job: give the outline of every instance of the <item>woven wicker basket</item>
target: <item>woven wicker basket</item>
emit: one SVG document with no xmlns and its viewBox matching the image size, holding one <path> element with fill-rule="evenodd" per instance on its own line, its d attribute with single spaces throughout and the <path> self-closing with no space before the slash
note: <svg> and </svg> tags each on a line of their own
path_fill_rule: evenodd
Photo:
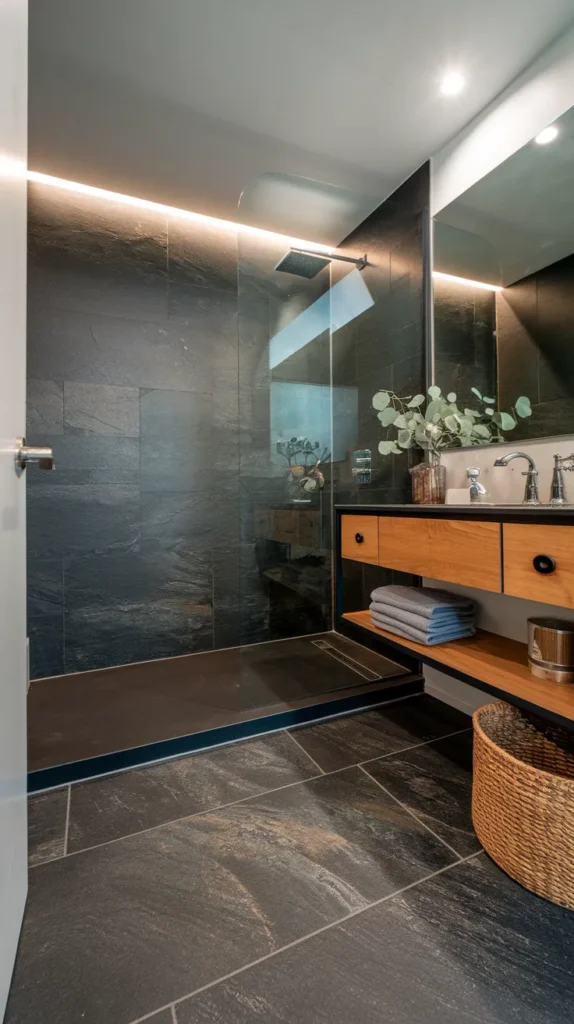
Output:
<svg viewBox="0 0 574 1024">
<path fill-rule="evenodd" d="M 565 744 L 555 742 L 534 726 L 515 708 L 501 701 L 480 707 L 473 716 L 474 736 L 474 764 L 472 810 L 474 827 L 483 847 L 505 872 L 528 889 L 557 904 L 574 910 L 574 752 Z"/>
</svg>

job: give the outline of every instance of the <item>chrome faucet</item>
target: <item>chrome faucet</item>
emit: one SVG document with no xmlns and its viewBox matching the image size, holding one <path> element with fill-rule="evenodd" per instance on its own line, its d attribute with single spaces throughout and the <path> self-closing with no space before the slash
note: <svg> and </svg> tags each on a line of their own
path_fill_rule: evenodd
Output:
<svg viewBox="0 0 574 1024">
<path fill-rule="evenodd" d="M 486 489 L 478 479 L 480 472 L 480 468 L 476 467 L 477 468 L 467 468 L 467 477 L 470 482 L 469 486 L 470 490 L 470 503 L 479 503 L 483 501 L 487 495 Z"/>
<path fill-rule="evenodd" d="M 528 454 L 520 452 L 513 452 L 498 458 L 494 462 L 495 467 L 507 466 L 510 461 L 516 458 L 523 458 L 527 460 L 529 469 L 521 475 L 526 476 L 525 490 L 523 504 L 534 505 L 540 504 L 538 490 L 538 473 L 533 459 Z"/>
<path fill-rule="evenodd" d="M 554 455 L 554 466 L 551 487 L 550 504 L 555 505 L 559 505 L 568 504 L 566 493 L 565 483 L 563 475 L 564 471 L 574 471 L 574 454 L 567 456 Z"/>
</svg>

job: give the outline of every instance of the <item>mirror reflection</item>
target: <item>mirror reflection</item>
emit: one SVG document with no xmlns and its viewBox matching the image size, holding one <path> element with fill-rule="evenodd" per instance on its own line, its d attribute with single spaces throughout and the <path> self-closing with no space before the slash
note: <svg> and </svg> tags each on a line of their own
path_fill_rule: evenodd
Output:
<svg viewBox="0 0 574 1024">
<path fill-rule="evenodd" d="M 446 396 L 454 393 L 461 420 L 468 419 L 463 410 L 483 414 L 478 422 L 491 427 L 468 438 L 465 425 L 459 422 L 444 447 L 559 436 L 574 433 L 574 353 L 572 343 L 574 320 L 574 108 L 441 211 L 434 220 L 434 356 L 433 383 Z"/>
</svg>

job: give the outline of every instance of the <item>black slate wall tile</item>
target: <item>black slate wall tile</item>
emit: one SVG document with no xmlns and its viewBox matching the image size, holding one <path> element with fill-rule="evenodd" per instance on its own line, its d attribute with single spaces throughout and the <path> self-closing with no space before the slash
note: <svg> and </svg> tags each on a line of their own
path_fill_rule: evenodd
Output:
<svg viewBox="0 0 574 1024">
<path fill-rule="evenodd" d="M 63 386 L 62 381 L 34 379 L 28 379 L 27 386 L 26 430 L 27 436 L 36 432 L 41 433 L 44 437 L 62 435 L 64 431 L 63 420 Z"/>
<path fill-rule="evenodd" d="M 139 437 L 139 389 L 126 387 L 75 382 L 64 382 L 64 425 L 66 434 L 91 434 L 130 437 Z"/>
</svg>

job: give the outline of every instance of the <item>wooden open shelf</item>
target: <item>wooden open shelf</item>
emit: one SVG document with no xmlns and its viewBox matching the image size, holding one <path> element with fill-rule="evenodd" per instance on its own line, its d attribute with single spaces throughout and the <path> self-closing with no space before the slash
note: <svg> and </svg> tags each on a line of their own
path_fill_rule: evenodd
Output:
<svg viewBox="0 0 574 1024">
<path fill-rule="evenodd" d="M 574 684 L 552 682 L 538 679 L 531 674 L 527 661 L 527 648 L 525 644 L 485 631 L 478 631 L 474 637 L 431 646 L 424 645 L 405 639 L 373 625 L 368 610 L 344 614 L 343 618 L 372 632 L 398 648 L 415 655 L 423 662 L 445 670 L 450 674 L 487 689 L 496 696 L 530 706 L 534 710 L 546 711 L 565 720 L 565 724 L 574 723 Z"/>
</svg>

